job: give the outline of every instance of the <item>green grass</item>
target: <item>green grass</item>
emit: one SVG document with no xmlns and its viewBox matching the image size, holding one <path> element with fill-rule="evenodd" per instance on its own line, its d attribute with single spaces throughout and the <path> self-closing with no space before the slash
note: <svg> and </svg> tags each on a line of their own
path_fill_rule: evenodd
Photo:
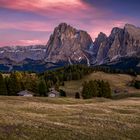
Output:
<svg viewBox="0 0 140 140">
<path fill-rule="evenodd" d="M 134 97 L 118 100 L 113 100 L 101 98 L 97 98 L 88 100 L 78 100 L 70 98 L 61 98 L 57 99 L 47 98 L 38 98 L 30 97 L 32 98 L 18 97 L 4 97 L 0 96 L 0 140 L 79 140 L 113 140 L 111 139 L 120 140 L 136 140 L 140 139 L 140 97 Z"/>
</svg>

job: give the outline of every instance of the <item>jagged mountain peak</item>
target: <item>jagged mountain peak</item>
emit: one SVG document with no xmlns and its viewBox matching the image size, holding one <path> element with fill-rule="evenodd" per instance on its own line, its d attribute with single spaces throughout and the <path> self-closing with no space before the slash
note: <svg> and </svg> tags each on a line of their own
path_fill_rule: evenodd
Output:
<svg viewBox="0 0 140 140">
<path fill-rule="evenodd" d="M 54 32 L 56 33 L 57 32 L 63 33 L 67 31 L 65 30 L 77 30 L 75 29 L 71 26 L 66 23 L 61 23 L 55 28 Z"/>
<path fill-rule="evenodd" d="M 64 35 L 66 38 L 70 38 L 71 37 L 80 39 L 80 37 L 83 38 L 80 36 L 89 36 L 87 32 L 82 30 L 79 30 L 66 23 L 60 23 L 54 30 L 53 35 L 52 33 L 53 38 L 54 36 L 59 38 L 61 38 L 59 39 L 64 38 Z"/>
<path fill-rule="evenodd" d="M 111 36 L 113 34 L 117 34 L 121 32 L 123 29 L 118 27 L 114 27 L 111 32 Z"/>
<path fill-rule="evenodd" d="M 69 25 L 67 23 L 63 22 L 59 24 L 58 27 L 67 27 Z"/>
<path fill-rule="evenodd" d="M 138 52 L 140 52 L 140 28 L 139 28 L 135 26 L 130 24 L 126 24 L 123 28 L 114 27 L 111 32 L 111 33 L 108 38 L 102 40 L 100 36 L 97 37 L 94 43 L 96 44 L 96 48 L 98 48 L 96 60 L 97 63 L 100 64 L 107 63 L 109 61 L 114 61 L 116 59 L 124 57 L 138 57 Z"/>
<path fill-rule="evenodd" d="M 99 33 L 97 38 L 106 38 L 107 36 L 105 33 L 101 32 Z"/>
<path fill-rule="evenodd" d="M 61 61 L 67 62 L 71 64 L 75 61 L 80 62 L 84 60 L 88 61 L 87 60 L 87 56 L 84 53 L 83 51 L 88 51 L 92 46 L 90 45 L 94 43 L 93 42 L 90 36 L 86 31 L 78 30 L 69 25 L 65 23 L 60 23 L 55 29 L 48 42 L 47 47 L 47 54 L 46 61 L 52 61 L 55 63 Z"/>
<path fill-rule="evenodd" d="M 140 40 L 140 28 L 130 24 L 126 24 L 124 28 L 125 32 L 129 34 L 129 36 L 133 37 L 131 38 L 136 38 L 136 40 Z"/>
<path fill-rule="evenodd" d="M 125 24 L 124 28 L 139 28 L 135 26 L 136 25 L 128 24 L 129 23 Z"/>
</svg>

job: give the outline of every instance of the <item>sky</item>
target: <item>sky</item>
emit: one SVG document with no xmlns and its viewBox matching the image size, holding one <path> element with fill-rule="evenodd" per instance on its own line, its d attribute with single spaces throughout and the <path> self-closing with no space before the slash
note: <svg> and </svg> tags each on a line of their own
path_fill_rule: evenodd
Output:
<svg viewBox="0 0 140 140">
<path fill-rule="evenodd" d="M 109 35 L 113 27 L 123 27 L 127 23 L 135 25 L 140 27 L 140 0 L 0 0 L 0 47 L 5 46 L 12 46 L 21 45 L 25 46 L 37 44 L 46 44 L 55 27 L 60 23 L 64 22 L 78 29 L 84 30 L 88 32 L 91 36 L 93 40 L 97 37 L 100 32 L 103 32 Z"/>
</svg>

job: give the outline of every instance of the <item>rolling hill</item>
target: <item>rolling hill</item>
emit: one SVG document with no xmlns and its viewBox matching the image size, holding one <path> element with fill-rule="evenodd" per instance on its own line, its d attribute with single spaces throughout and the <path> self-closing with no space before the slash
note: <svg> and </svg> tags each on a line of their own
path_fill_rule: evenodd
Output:
<svg viewBox="0 0 140 140">
<path fill-rule="evenodd" d="M 138 76 L 136 77 L 125 74 L 112 74 L 101 72 L 93 72 L 93 73 L 84 77 L 83 79 L 75 81 L 69 81 L 65 82 L 65 86 L 62 86 L 61 89 L 65 90 L 68 94 L 70 96 L 74 96 L 74 93 L 77 92 L 81 92 L 82 88 L 82 83 L 83 85 L 84 81 L 95 80 L 101 80 L 108 81 L 110 84 L 113 91 L 117 90 L 119 94 L 120 93 L 140 93 L 140 90 L 138 90 L 130 86 L 131 81 L 135 79 L 140 80 L 140 76 Z"/>
</svg>

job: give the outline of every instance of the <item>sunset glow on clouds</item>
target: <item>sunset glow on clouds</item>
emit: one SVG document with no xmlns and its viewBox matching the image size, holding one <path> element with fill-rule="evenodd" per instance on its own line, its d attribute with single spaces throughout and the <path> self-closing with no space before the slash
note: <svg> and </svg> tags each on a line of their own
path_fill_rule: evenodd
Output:
<svg viewBox="0 0 140 140">
<path fill-rule="evenodd" d="M 97 0 L 99 1 L 93 0 L 0 0 L 0 46 L 11 45 L 11 46 L 16 45 L 21 45 L 42 44 L 46 44 L 49 37 L 55 27 L 61 22 L 65 22 L 73 26 L 78 29 L 86 30 L 92 37 L 94 40 L 97 36 L 99 32 L 105 32 L 108 36 L 111 30 L 114 26 L 123 27 L 125 23 L 129 23 L 134 24 L 138 26 L 140 25 L 140 17 L 139 13 L 140 13 L 139 7 L 140 3 L 139 0 L 126 0 L 122 2 L 122 0 L 116 0 L 118 1 L 110 0 Z"/>
</svg>

